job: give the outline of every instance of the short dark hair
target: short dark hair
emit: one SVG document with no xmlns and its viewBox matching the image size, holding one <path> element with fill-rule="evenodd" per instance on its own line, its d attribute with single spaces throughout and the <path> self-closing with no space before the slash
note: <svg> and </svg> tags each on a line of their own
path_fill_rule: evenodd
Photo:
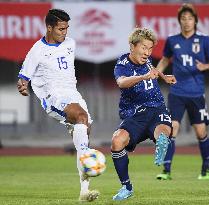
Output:
<svg viewBox="0 0 209 205">
<path fill-rule="evenodd" d="M 182 13 L 186 12 L 186 11 L 190 12 L 195 19 L 195 22 L 197 25 L 198 21 L 198 16 L 196 11 L 193 5 L 189 3 L 185 3 L 179 8 L 178 13 L 178 20 L 180 24 L 180 19 L 182 15 Z M 196 29 L 196 26 L 195 27 Z"/>
<path fill-rule="evenodd" d="M 47 14 L 45 20 L 46 25 L 49 25 L 53 27 L 56 26 L 58 21 L 63 21 L 68 22 L 70 20 L 70 16 L 63 10 L 59 9 L 50 9 Z"/>
</svg>

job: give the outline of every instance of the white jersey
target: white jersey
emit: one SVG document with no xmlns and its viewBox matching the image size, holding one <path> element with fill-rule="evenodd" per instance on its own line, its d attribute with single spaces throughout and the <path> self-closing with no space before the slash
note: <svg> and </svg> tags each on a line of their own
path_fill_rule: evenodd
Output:
<svg viewBox="0 0 209 205">
<path fill-rule="evenodd" d="M 19 77 L 31 82 L 32 89 L 41 102 L 42 107 L 44 108 L 49 115 L 60 121 L 65 121 L 65 114 L 63 111 L 66 106 L 71 103 L 79 103 L 82 108 L 87 112 L 90 124 L 92 121 L 88 111 L 86 103 L 76 88 L 77 81 L 75 75 L 74 58 L 75 60 L 75 41 L 70 38 L 66 38 L 65 41 L 59 44 L 49 44 L 45 41 L 45 37 L 36 42 L 28 53 L 23 64 L 22 68 L 19 73 Z"/>
<path fill-rule="evenodd" d="M 75 40 L 66 37 L 65 41 L 59 44 L 49 44 L 45 41 L 45 37 L 36 42 L 28 53 L 26 57 L 21 70 L 20 69 L 19 77 L 31 81 L 31 85 L 34 92 L 40 100 L 41 99 L 46 97 L 50 94 L 51 95 L 59 96 L 63 93 L 69 93 L 71 89 L 76 90 L 76 85 L 77 81 L 75 75 L 74 61 L 75 57 Z"/>
</svg>

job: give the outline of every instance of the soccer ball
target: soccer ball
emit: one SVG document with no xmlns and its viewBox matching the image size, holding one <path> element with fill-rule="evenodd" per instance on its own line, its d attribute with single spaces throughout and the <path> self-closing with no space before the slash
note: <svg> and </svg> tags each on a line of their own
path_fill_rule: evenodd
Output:
<svg viewBox="0 0 209 205">
<path fill-rule="evenodd" d="M 105 157 L 103 153 L 97 150 L 93 149 L 88 149 L 84 154 L 80 156 L 79 160 L 80 160 L 81 167 L 81 171 L 82 171 L 88 176 L 93 177 L 97 176 L 101 174 L 105 171 L 106 167 L 106 161 Z"/>
</svg>

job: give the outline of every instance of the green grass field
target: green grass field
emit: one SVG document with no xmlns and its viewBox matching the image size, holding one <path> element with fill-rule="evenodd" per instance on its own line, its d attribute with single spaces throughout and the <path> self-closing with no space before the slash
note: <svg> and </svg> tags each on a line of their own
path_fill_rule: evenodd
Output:
<svg viewBox="0 0 209 205">
<path fill-rule="evenodd" d="M 177 205 L 181 204 L 196 205 L 209 205 L 209 181 L 201 181 L 197 180 L 200 168 L 201 161 L 199 156 L 177 155 L 175 157 L 172 177 L 175 178 L 171 181 L 156 181 L 155 176 L 161 171 L 162 167 L 156 167 L 153 163 L 153 156 L 149 155 L 132 155 L 130 158 L 130 174 L 134 187 L 134 196 L 126 201 L 120 202 L 116 202 L 112 201 L 112 197 L 120 187 L 119 182 L 113 167 L 113 164 L 110 157 L 107 157 L 107 171 L 102 175 L 92 179 L 91 187 L 99 190 L 101 193 L 100 199 L 90 204 L 105 204 L 103 205 L 119 204 L 136 205 L 134 204 L 147 205 Z M 39 157 L 36 156 L 32 157 L 0 157 L 0 205 L 61 205 L 82 204 L 78 201 L 79 189 L 79 178 L 77 174 L 76 165 L 74 156 L 47 156 Z"/>
</svg>

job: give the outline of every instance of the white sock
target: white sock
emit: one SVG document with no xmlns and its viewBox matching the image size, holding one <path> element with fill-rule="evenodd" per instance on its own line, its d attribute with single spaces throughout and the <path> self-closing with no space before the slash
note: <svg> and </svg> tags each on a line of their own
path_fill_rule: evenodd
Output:
<svg viewBox="0 0 209 205">
<path fill-rule="evenodd" d="M 86 149 L 88 149 L 89 139 L 88 140 L 87 130 L 87 126 L 83 124 L 76 124 L 74 125 L 73 138 L 73 142 L 75 147 L 77 151 L 79 156 L 85 153 Z"/>
<path fill-rule="evenodd" d="M 88 149 L 89 139 L 88 140 L 87 130 L 87 126 L 83 124 L 76 124 L 75 126 L 74 124 L 73 139 L 74 145 L 77 151 L 77 168 L 79 173 L 80 179 L 80 183 L 81 187 L 80 194 L 86 193 L 88 191 L 89 185 L 89 178 L 88 178 L 84 180 L 83 178 L 83 174 L 80 168 L 80 164 L 79 159 L 80 156 L 85 153 L 86 149 Z"/>
<path fill-rule="evenodd" d="M 83 177 L 82 173 L 83 174 L 81 170 L 80 169 L 79 155 L 77 153 L 77 168 L 79 173 L 80 179 L 80 195 L 85 194 L 87 191 L 88 193 L 89 187 L 89 185 L 90 179 L 88 178 L 84 180 Z"/>
</svg>

